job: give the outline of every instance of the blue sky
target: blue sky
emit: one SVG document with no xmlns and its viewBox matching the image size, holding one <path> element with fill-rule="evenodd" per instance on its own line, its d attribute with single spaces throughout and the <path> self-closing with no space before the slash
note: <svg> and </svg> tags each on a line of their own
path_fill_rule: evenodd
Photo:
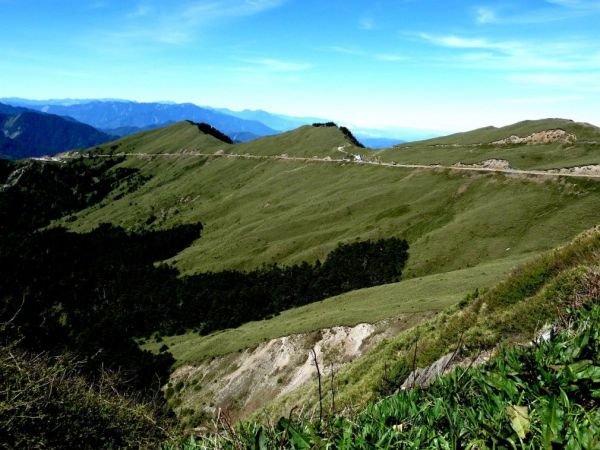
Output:
<svg viewBox="0 0 600 450">
<path fill-rule="evenodd" d="M 51 98 L 123 98 L 141 101 L 176 101 L 236 109 L 263 109 L 281 113 L 327 117 L 352 126 L 465 130 L 487 125 L 502 125 L 525 119 L 560 116 L 600 124 L 600 1 L 572 0 L 483 1 L 383 0 L 379 1 L 337 0 L 89 0 L 0 0 L 0 97 Z"/>
</svg>

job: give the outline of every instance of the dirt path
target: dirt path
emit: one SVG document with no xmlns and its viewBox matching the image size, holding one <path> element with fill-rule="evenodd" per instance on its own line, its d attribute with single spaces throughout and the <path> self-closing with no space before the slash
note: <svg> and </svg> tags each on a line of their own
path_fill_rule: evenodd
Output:
<svg viewBox="0 0 600 450">
<path fill-rule="evenodd" d="M 367 161 L 369 160 L 358 161 L 345 159 L 334 159 L 330 157 L 319 158 L 317 157 L 293 157 L 286 155 L 264 156 L 266 155 L 236 154 L 216 152 L 217 153 L 186 152 L 184 153 L 120 153 L 112 155 L 108 154 L 96 154 L 95 156 L 107 157 L 120 156 L 127 156 L 144 158 L 161 157 L 181 157 L 185 156 L 208 157 L 214 157 L 236 159 L 279 160 L 287 160 L 305 162 L 332 163 L 342 163 L 388 167 L 392 168 L 463 171 L 469 172 L 502 173 L 512 175 L 539 176 L 551 177 L 555 178 L 560 177 L 585 178 L 600 178 L 600 166 L 585 166 L 588 167 L 597 167 L 598 170 L 594 170 L 578 171 L 577 168 L 565 169 L 535 170 L 524 170 L 508 168 L 490 167 L 479 167 L 475 165 L 435 165 L 413 164 L 405 164 L 390 162 Z"/>
</svg>

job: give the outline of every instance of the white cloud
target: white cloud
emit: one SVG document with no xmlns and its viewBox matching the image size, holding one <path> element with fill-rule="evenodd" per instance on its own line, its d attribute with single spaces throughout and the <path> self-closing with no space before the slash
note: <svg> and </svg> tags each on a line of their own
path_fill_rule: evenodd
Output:
<svg viewBox="0 0 600 450">
<path fill-rule="evenodd" d="M 423 33 L 416 35 L 426 42 L 436 46 L 452 50 L 449 54 L 432 57 L 434 61 L 455 66 L 464 66 L 476 69 L 487 69 L 508 71 L 523 70 L 531 70 L 535 71 L 551 69 L 563 71 L 573 71 L 600 70 L 600 57 L 595 40 L 579 40 L 567 41 L 563 40 L 542 42 L 536 41 L 496 41 L 481 37 L 463 37 L 454 35 L 440 36 Z"/>
<path fill-rule="evenodd" d="M 396 62 L 408 60 L 405 56 L 393 53 L 370 53 L 364 50 L 357 48 L 346 47 L 340 46 L 329 46 L 326 50 L 346 55 L 355 56 L 366 58 L 374 59 L 379 61 L 388 62 Z"/>
<path fill-rule="evenodd" d="M 331 46 L 326 48 L 328 49 L 326 50 L 332 51 L 336 53 L 359 56 L 366 56 L 366 52 L 362 50 L 355 48 L 346 47 L 340 46 Z"/>
<path fill-rule="evenodd" d="M 496 42 L 483 38 L 469 38 L 453 35 L 437 36 L 426 33 L 419 33 L 418 36 L 422 39 L 432 44 L 444 47 L 462 49 L 485 49 L 507 51 L 517 48 L 520 44 L 511 42 Z"/>
<path fill-rule="evenodd" d="M 107 1 L 97 0 L 99 1 L 95 1 L 89 4 L 89 9 L 102 9 L 108 7 L 109 5 Z"/>
<path fill-rule="evenodd" d="M 524 7 L 514 3 L 504 3 L 500 6 L 492 4 L 492 6 L 486 5 L 475 8 L 475 21 L 480 25 L 492 24 L 505 25 L 523 25 L 540 24 L 558 22 L 568 20 L 576 20 L 587 15 L 600 13 L 600 1 L 596 0 L 544 0 L 540 6 L 529 5 Z"/>
<path fill-rule="evenodd" d="M 557 95 L 553 96 L 531 97 L 520 97 L 501 99 L 498 101 L 501 103 L 511 105 L 543 105 L 560 103 L 571 102 L 584 101 L 588 99 L 588 96 L 578 95 Z"/>
</svg>

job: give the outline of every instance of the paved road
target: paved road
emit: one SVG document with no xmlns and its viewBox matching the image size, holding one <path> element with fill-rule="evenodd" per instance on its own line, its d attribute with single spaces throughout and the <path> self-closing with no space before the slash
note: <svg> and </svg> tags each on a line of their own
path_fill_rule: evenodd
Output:
<svg viewBox="0 0 600 450">
<path fill-rule="evenodd" d="M 600 178 L 600 173 L 595 174 L 575 173 L 563 173 L 555 171 L 531 170 L 525 170 L 505 168 L 491 168 L 470 166 L 440 165 L 406 164 L 388 162 L 368 161 L 359 161 L 343 159 L 304 157 L 294 157 L 277 155 L 273 156 L 244 154 L 216 153 L 187 152 L 183 153 L 118 153 L 113 155 L 107 154 L 95 154 L 95 156 L 107 157 L 120 156 L 142 157 L 146 158 L 155 157 L 180 157 L 184 156 L 211 157 L 216 157 L 236 159 L 279 160 L 288 160 L 306 162 L 331 163 L 350 163 L 360 165 L 371 165 L 396 168 L 423 169 L 430 170 L 445 170 L 475 172 L 494 173 L 500 173 L 514 175 L 557 177 L 590 178 Z"/>
</svg>

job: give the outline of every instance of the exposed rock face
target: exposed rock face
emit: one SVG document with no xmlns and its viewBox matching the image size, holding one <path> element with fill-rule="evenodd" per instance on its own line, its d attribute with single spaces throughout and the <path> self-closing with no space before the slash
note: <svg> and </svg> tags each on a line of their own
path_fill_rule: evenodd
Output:
<svg viewBox="0 0 600 450">
<path fill-rule="evenodd" d="M 506 160 L 492 159 L 488 159 L 480 163 L 470 164 L 457 163 L 455 166 L 460 167 L 465 167 L 482 168 L 498 170 L 505 170 L 510 168 L 510 163 Z"/>
<path fill-rule="evenodd" d="M 490 143 L 494 145 L 511 145 L 520 144 L 537 145 L 558 142 L 566 144 L 573 144 L 577 142 L 577 137 L 573 134 L 561 129 L 554 129 L 534 133 L 525 137 L 520 137 L 515 135 L 499 140 Z"/>
<path fill-rule="evenodd" d="M 554 169 L 548 170 L 549 173 L 570 174 L 583 175 L 596 176 L 600 176 L 600 165 L 588 165 L 586 166 L 580 166 L 568 168 Z"/>
<path fill-rule="evenodd" d="M 178 369 L 171 375 L 171 385 L 176 385 L 181 381 L 185 386 L 179 395 L 182 401 L 180 409 L 190 407 L 212 415 L 220 408 L 227 411 L 233 419 L 242 418 L 270 400 L 290 392 L 304 384 L 315 379 L 316 371 L 309 349 L 314 348 L 322 371 L 329 371 L 332 366 L 335 370 L 361 356 L 377 343 L 386 337 L 389 324 L 382 322 L 378 324 L 360 324 L 353 327 L 339 326 L 309 333 L 298 334 L 274 339 L 238 353 L 228 354 L 194 366 L 185 366 Z"/>
<path fill-rule="evenodd" d="M 426 368 L 417 368 L 411 372 L 400 388 L 403 390 L 410 389 L 414 387 L 428 387 L 438 376 L 442 376 L 449 373 L 458 367 L 476 367 L 483 364 L 489 360 L 494 352 L 484 352 L 474 357 L 462 358 L 455 353 L 449 353 L 443 356 Z"/>
<path fill-rule="evenodd" d="M 448 353 L 437 360 L 432 364 L 425 368 L 417 368 L 412 371 L 400 387 L 401 390 L 411 389 L 415 387 L 428 387 L 437 377 L 445 375 L 451 372 L 458 367 L 466 368 L 475 367 L 482 365 L 489 361 L 497 352 L 497 346 L 496 348 L 482 352 L 475 356 L 465 357 L 461 357 L 459 352 Z M 552 339 L 555 335 L 558 329 L 557 325 L 546 325 L 537 332 L 532 340 L 526 345 L 539 345 Z"/>
</svg>

